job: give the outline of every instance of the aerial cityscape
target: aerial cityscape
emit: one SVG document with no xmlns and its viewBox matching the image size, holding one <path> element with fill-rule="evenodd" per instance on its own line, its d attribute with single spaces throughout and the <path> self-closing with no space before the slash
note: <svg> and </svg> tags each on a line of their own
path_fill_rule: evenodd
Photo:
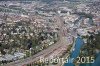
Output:
<svg viewBox="0 0 100 66">
<path fill-rule="evenodd" d="M 0 0 L 0 66 L 100 66 L 100 0 Z"/>
</svg>

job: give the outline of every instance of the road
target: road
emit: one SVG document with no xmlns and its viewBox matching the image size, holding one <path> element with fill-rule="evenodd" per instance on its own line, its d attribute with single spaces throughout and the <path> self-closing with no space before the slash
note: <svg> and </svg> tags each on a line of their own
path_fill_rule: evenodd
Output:
<svg viewBox="0 0 100 66">
<path fill-rule="evenodd" d="M 61 47 L 65 45 L 66 45 L 63 38 L 65 36 L 62 35 L 63 31 L 62 29 L 63 27 L 63 21 L 57 14 L 56 19 L 57 17 L 57 22 L 59 25 L 60 30 L 59 31 L 58 33 L 60 38 L 59 41 L 47 48 L 48 49 L 43 50 L 40 52 L 31 57 L 24 59 L 13 62 L 9 63 L 3 66 L 23 66 L 23 65 L 31 63 L 40 59 L 40 57 L 48 57 L 48 55 L 49 55 L 55 51 L 56 50 L 60 48 L 58 47 Z"/>
</svg>

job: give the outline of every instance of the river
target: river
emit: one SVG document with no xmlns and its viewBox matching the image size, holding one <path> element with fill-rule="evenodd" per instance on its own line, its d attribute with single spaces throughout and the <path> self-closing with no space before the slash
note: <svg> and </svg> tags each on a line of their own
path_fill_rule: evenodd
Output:
<svg viewBox="0 0 100 66">
<path fill-rule="evenodd" d="M 69 60 L 68 62 L 63 65 L 65 66 L 75 66 L 73 62 L 76 58 L 77 60 L 78 55 L 79 56 L 81 48 L 82 47 L 84 43 L 83 39 L 79 36 L 76 38 L 75 45 L 73 48 L 74 49 L 71 53 L 69 57 L 70 62 Z M 97 58 L 96 58 L 94 63 L 81 64 L 78 66 L 100 66 L 100 53 L 98 53 Z M 72 61 L 72 59 L 73 59 L 73 60 Z"/>
<path fill-rule="evenodd" d="M 64 64 L 64 66 L 75 66 L 73 63 L 73 61 L 79 56 L 80 52 L 80 50 L 82 46 L 84 43 L 83 39 L 79 36 L 76 38 L 75 45 L 73 48 L 74 50 L 71 52 L 69 60 L 74 59 L 72 61 L 68 61 L 70 62 Z"/>
</svg>

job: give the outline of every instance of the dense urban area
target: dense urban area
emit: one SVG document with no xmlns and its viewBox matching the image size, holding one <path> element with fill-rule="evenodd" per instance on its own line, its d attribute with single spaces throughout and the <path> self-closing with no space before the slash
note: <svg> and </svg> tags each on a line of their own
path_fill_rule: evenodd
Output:
<svg viewBox="0 0 100 66">
<path fill-rule="evenodd" d="M 100 19 L 100 1 L 98 0 L 15 0 L 17 1 L 9 0 L 0 0 L 0 66 L 100 66 Z M 62 58 L 63 62 L 59 61 L 58 62 L 58 58 Z M 55 59 L 54 60 L 54 62 L 50 63 L 51 58 Z M 68 61 L 68 63 L 67 60 L 71 60 L 72 61 Z M 42 61 L 40 61 L 41 59 L 42 57 Z M 66 63 L 64 62 L 63 61 L 65 61 L 67 62 Z"/>
</svg>

